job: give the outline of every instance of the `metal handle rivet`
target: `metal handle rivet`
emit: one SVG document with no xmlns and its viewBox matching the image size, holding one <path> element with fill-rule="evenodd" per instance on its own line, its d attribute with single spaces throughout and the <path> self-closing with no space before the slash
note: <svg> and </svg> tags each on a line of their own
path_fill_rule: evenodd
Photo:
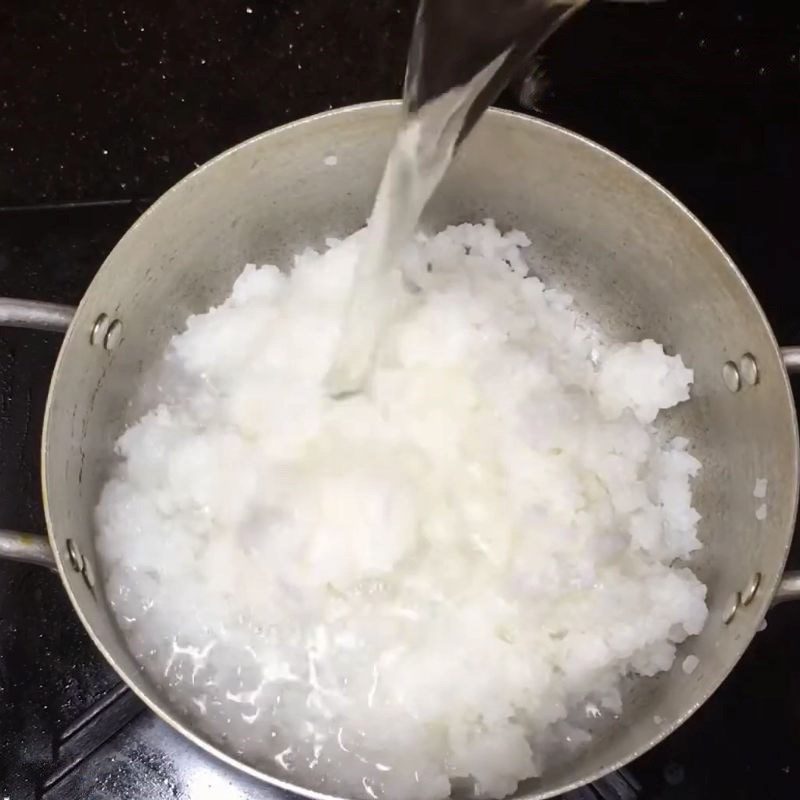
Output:
<svg viewBox="0 0 800 800">
<path fill-rule="evenodd" d="M 728 389 L 732 392 L 738 392 L 741 387 L 741 377 L 738 368 L 734 362 L 728 361 L 723 365 L 722 372 L 723 381 Z"/>
<path fill-rule="evenodd" d="M 94 593 L 95 584 L 95 580 L 93 568 L 89 559 L 83 557 L 83 566 L 82 575 L 85 583 L 91 592 Z"/>
<path fill-rule="evenodd" d="M 70 564 L 73 570 L 81 575 L 88 589 L 94 596 L 95 580 L 94 571 L 90 562 L 81 552 L 79 548 L 72 538 L 66 539 L 66 548 Z"/>
<path fill-rule="evenodd" d="M 754 599 L 759 588 L 762 578 L 761 572 L 756 572 L 753 576 L 745 589 L 741 594 L 741 603 L 745 606 L 749 605 Z"/>
<path fill-rule="evenodd" d="M 725 625 L 730 624 L 738 611 L 741 604 L 741 592 L 735 592 L 728 601 L 724 610 L 722 620 Z"/>
<path fill-rule="evenodd" d="M 104 338 L 103 345 L 106 350 L 109 351 L 113 350 L 119 343 L 122 337 L 123 328 L 121 320 L 115 319 L 109 326 Z"/>
<path fill-rule="evenodd" d="M 739 365 L 739 372 L 744 383 L 750 386 L 755 386 L 759 380 L 758 364 L 754 356 L 750 353 L 746 353 L 741 357 Z"/>
<path fill-rule="evenodd" d="M 109 319 L 108 315 L 104 313 L 100 313 L 96 319 L 90 334 L 90 344 L 94 345 L 99 344 L 103 341 L 109 326 Z"/>
<path fill-rule="evenodd" d="M 70 563 L 75 572 L 82 572 L 84 567 L 83 557 L 74 541 L 70 537 L 66 541 L 66 548 Z"/>
</svg>

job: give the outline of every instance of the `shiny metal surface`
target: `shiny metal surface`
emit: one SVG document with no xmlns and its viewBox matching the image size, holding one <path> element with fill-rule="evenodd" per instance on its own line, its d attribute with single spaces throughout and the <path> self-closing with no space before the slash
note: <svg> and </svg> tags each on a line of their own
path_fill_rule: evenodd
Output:
<svg viewBox="0 0 800 800">
<path fill-rule="evenodd" d="M 787 601 L 794 600 L 800 600 L 800 572 L 792 572 L 786 574 L 781 582 L 773 599 L 773 606 Z"/>
<path fill-rule="evenodd" d="M 773 599 L 773 606 L 787 601 L 800 600 L 800 571 L 790 571 L 784 573 Z M 786 371 L 789 375 L 800 374 L 800 346 L 787 346 L 780 349 Z"/>
<path fill-rule="evenodd" d="M 742 605 L 750 605 L 753 601 L 760 587 L 762 578 L 761 573 L 756 572 L 751 579 L 747 586 L 742 593 L 741 599 Z"/>
<path fill-rule="evenodd" d="M 115 319 L 110 323 L 106 332 L 103 338 L 103 347 L 109 351 L 114 349 L 121 341 L 123 333 L 123 324 L 121 320 Z"/>
<path fill-rule="evenodd" d="M 597 721 L 594 745 L 580 757 L 520 786 L 519 797 L 544 799 L 591 780 L 635 758 L 681 724 L 720 684 L 745 649 L 777 591 L 794 526 L 798 486 L 797 420 L 782 356 L 757 302 L 727 255 L 689 212 L 648 177 L 596 144 L 547 123 L 510 113 L 491 111 L 478 125 L 425 214 L 425 227 L 493 217 L 499 226 L 525 229 L 534 242 L 533 270 L 551 284 L 568 290 L 611 336 L 637 339 L 652 337 L 681 354 L 695 372 L 694 399 L 667 415 L 667 431 L 688 436 L 705 467 L 695 486 L 704 546 L 691 565 L 708 587 L 709 622 L 690 647 L 701 663 L 690 676 L 679 669 L 653 679 L 633 681 L 625 688 L 625 725 Z M 271 783 L 317 797 L 322 795 L 289 784 L 283 775 L 227 754 L 219 735 L 169 707 L 131 657 L 106 605 L 93 544 L 93 510 L 110 464 L 114 438 L 142 411 L 132 401 L 143 374 L 188 316 L 222 300 L 246 261 L 282 263 L 296 250 L 363 225 L 400 115 L 396 103 L 379 103 L 331 112 L 261 135 L 207 163 L 163 196 L 130 230 L 107 259 L 84 298 L 67 333 L 53 376 L 43 434 L 42 469 L 49 534 L 64 584 L 83 623 L 102 653 L 147 704 L 180 732 L 221 759 Z M 759 383 L 731 394 L 720 377 L 721 364 L 751 352 L 758 361 Z M 90 334 L 100 313 L 125 321 L 125 335 L 111 351 L 91 345 Z M 729 598 L 745 590 L 756 571 L 763 575 L 758 591 L 727 625 L 723 622 Z M 769 518 L 755 526 L 752 488 L 757 477 L 769 480 Z M 797 591 L 796 579 L 787 577 L 780 598 Z M 799 352 L 787 355 L 787 368 L 800 364 Z M 80 572 L 71 566 L 76 546 L 81 554 Z M 339 159 L 335 168 L 323 162 L 332 151 Z"/>
<path fill-rule="evenodd" d="M 790 375 L 800 373 L 800 346 L 790 346 L 781 348 L 782 355 L 786 370 Z"/>
<path fill-rule="evenodd" d="M 30 534 L 0 529 L 0 559 L 4 559 L 47 567 L 52 570 L 56 569 L 55 559 L 47 537 L 40 534 Z"/>
<path fill-rule="evenodd" d="M 96 319 L 92 327 L 90 335 L 90 343 L 94 345 L 102 343 L 104 339 L 109 326 L 111 322 L 107 314 L 101 312 Z"/>
<path fill-rule="evenodd" d="M 738 366 L 732 361 L 727 361 L 722 368 L 722 378 L 727 388 L 732 392 L 738 392 L 741 387 L 741 377 Z"/>
<path fill-rule="evenodd" d="M 74 307 L 58 304 L 7 298 L 0 298 L 0 326 L 27 328 L 47 331 L 60 332 L 66 331 L 71 321 L 75 311 Z"/>
<path fill-rule="evenodd" d="M 724 625 L 729 625 L 734 619 L 742 604 L 742 599 L 741 592 L 735 591 L 728 599 L 723 609 L 721 620 Z"/>
<path fill-rule="evenodd" d="M 75 312 L 73 307 L 58 304 L 7 298 L 0 298 L 0 326 L 24 328 L 56 332 L 62 332 L 67 330 Z M 32 534 L 0 529 L 0 558 L 20 562 L 43 566 L 56 570 L 56 562 L 47 537 L 42 534 Z"/>
<path fill-rule="evenodd" d="M 739 371 L 744 383 L 750 386 L 755 386 L 758 382 L 758 365 L 756 359 L 752 354 L 746 353 L 741 358 L 739 364 Z"/>
</svg>

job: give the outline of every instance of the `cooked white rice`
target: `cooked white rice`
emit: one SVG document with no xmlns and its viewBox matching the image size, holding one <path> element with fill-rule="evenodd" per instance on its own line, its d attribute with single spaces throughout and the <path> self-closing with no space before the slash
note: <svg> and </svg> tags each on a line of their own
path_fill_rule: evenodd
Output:
<svg viewBox="0 0 800 800">
<path fill-rule="evenodd" d="M 622 678 L 633 673 L 649 676 L 672 667 L 677 643 L 700 631 L 706 618 L 705 588 L 687 568 L 674 565 L 699 547 L 689 485 L 700 466 L 683 438 L 664 442 L 652 424 L 658 412 L 687 398 L 692 372 L 653 341 L 607 346 L 574 309 L 570 297 L 528 276 L 526 236 L 487 224 L 457 226 L 417 242 L 406 257 L 406 281 L 412 284 L 381 347 L 365 393 L 334 401 L 324 390 L 362 233 L 297 256 L 291 273 L 248 264 L 224 304 L 190 320 L 165 355 L 163 401 L 119 439 L 120 466 L 103 491 L 96 517 L 108 596 L 135 656 L 171 700 L 228 751 L 305 786 L 352 797 L 443 798 L 457 785 L 483 797 L 503 797 L 524 778 L 541 774 L 553 753 L 585 743 L 591 718 L 620 712 Z"/>
<path fill-rule="evenodd" d="M 685 657 L 682 663 L 682 669 L 685 674 L 690 675 L 696 670 L 700 663 L 700 661 L 698 657 L 692 654 Z"/>
</svg>

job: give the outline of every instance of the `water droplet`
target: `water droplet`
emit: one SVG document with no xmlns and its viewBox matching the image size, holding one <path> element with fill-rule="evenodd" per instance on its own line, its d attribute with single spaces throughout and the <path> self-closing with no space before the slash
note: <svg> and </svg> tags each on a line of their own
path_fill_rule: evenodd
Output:
<svg viewBox="0 0 800 800">
<path fill-rule="evenodd" d="M 685 771 L 684 767 L 676 762 L 670 762 L 664 769 L 663 773 L 666 783 L 671 786 L 676 786 L 682 783 L 685 777 Z"/>
</svg>

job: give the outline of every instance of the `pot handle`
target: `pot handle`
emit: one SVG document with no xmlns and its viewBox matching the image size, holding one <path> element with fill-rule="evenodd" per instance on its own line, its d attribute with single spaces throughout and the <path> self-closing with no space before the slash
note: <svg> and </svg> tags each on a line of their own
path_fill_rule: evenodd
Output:
<svg viewBox="0 0 800 800">
<path fill-rule="evenodd" d="M 0 298 L 0 326 L 33 329 L 48 332 L 66 332 L 74 314 L 74 308 L 66 305 L 8 298 Z M 55 559 L 47 537 L 40 534 L 30 534 L 0 529 L 0 558 L 47 567 L 52 570 L 56 570 Z"/>
<path fill-rule="evenodd" d="M 34 329 L 47 332 L 66 332 L 75 312 L 73 307 L 59 304 L 7 298 L 0 298 L 0 326 Z"/>
<path fill-rule="evenodd" d="M 47 537 L 41 534 L 28 534 L 4 529 L 0 529 L 0 560 L 8 560 L 48 567 L 52 571 L 57 571 L 55 559 Z"/>
<path fill-rule="evenodd" d="M 800 571 L 786 571 L 773 598 L 773 606 L 791 600 L 800 600 Z M 780 349 L 786 371 L 790 376 L 800 374 L 800 346 L 788 346 Z"/>
</svg>

